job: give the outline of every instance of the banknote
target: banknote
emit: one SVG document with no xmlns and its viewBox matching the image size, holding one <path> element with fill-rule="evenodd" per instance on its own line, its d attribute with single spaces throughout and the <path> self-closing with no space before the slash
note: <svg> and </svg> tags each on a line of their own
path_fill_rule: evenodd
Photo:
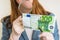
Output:
<svg viewBox="0 0 60 40">
<path fill-rule="evenodd" d="M 43 32 L 54 32 L 55 25 L 55 21 L 56 17 L 54 16 L 47 15 L 43 15 L 31 14 L 27 14 L 23 13 L 22 17 L 23 15 L 23 24 L 25 28 L 29 28 L 35 30 L 41 30 Z"/>
</svg>

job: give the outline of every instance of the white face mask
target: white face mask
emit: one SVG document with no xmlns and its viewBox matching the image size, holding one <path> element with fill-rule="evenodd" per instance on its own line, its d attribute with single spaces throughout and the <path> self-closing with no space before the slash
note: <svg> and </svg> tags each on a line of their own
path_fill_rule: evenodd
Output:
<svg viewBox="0 0 60 40">
<path fill-rule="evenodd" d="M 19 3 L 18 10 L 22 13 L 24 13 L 24 11 L 28 10 L 27 9 L 30 11 L 26 12 L 27 14 L 28 13 L 32 11 L 32 7 L 31 9 L 29 9 L 28 8 L 23 6 L 23 8 L 21 8 L 21 5 L 28 0 L 23 0 Z"/>
</svg>

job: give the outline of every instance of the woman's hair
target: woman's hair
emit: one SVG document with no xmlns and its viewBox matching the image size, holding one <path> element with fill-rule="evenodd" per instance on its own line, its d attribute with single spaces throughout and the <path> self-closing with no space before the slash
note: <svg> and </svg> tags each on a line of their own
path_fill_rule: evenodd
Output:
<svg viewBox="0 0 60 40">
<path fill-rule="evenodd" d="M 48 13 L 46 11 L 38 1 L 39 0 L 33 0 L 33 4 L 31 5 L 33 5 L 32 9 L 31 14 L 37 14 L 44 15 L 48 15 Z M 11 2 L 11 15 L 10 18 L 12 23 L 17 17 L 21 15 L 21 14 L 18 10 L 18 8 L 19 4 L 15 1 L 17 0 L 10 0 Z"/>
</svg>

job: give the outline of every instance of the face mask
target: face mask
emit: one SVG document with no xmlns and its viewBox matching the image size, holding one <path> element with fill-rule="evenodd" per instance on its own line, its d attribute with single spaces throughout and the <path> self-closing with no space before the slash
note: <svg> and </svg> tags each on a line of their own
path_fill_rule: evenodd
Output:
<svg viewBox="0 0 60 40">
<path fill-rule="evenodd" d="M 26 13 L 28 13 L 32 11 L 32 8 L 31 9 L 29 9 L 23 5 L 22 5 L 24 2 L 26 2 L 26 0 L 22 0 L 22 2 L 19 3 L 18 9 L 21 13 L 25 13 L 25 11 L 28 11 L 28 12 L 26 12 Z M 28 10 L 29 10 L 29 11 Z"/>
<path fill-rule="evenodd" d="M 23 26 L 24 24 L 25 28 L 29 28 L 35 30 L 40 30 L 44 32 L 52 32 L 53 33 L 54 32 L 55 24 L 55 16 L 43 15 L 30 14 L 23 14 Z"/>
</svg>

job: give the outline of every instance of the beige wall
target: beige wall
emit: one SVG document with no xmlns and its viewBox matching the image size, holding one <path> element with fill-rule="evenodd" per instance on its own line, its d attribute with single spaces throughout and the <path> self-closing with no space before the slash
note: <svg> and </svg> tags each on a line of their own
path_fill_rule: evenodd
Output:
<svg viewBox="0 0 60 40">
<path fill-rule="evenodd" d="M 10 13 L 10 1 L 8 0 L 0 0 L 0 19 L 4 17 L 5 16 L 9 15 Z"/>
<path fill-rule="evenodd" d="M 46 10 L 50 11 L 50 12 L 55 13 L 57 17 L 57 20 L 58 20 L 58 28 L 60 28 L 60 17 L 59 17 L 59 13 L 60 13 L 60 5 L 59 4 L 60 4 L 60 0 L 39 0 L 39 2 L 43 5 Z M 10 1 L 9 0 L 0 0 L 0 19 L 3 18 L 4 16 L 6 16 L 10 14 L 10 10 L 12 10 L 10 9 Z M 2 26 L 0 21 L 0 31 L 3 31 L 1 30 Z M 1 32 L 0 32 L 0 36 L 1 36 Z M 59 30 L 60 31 L 60 29 Z M 60 32 L 59 32 L 60 33 Z M 0 38 L 1 38 L 1 37 Z"/>
</svg>

